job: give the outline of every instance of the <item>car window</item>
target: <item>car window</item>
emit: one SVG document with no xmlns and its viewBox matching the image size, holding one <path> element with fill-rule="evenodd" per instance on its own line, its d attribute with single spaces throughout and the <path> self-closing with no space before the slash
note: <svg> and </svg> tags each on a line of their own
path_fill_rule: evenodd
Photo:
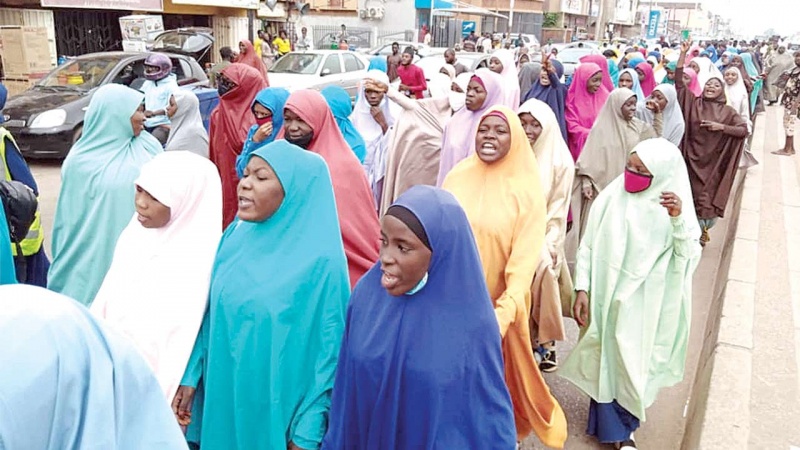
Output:
<svg viewBox="0 0 800 450">
<path fill-rule="evenodd" d="M 186 78 L 186 73 L 183 67 L 179 58 L 170 58 L 173 66 L 172 71 L 176 76 L 178 81 L 180 81 Z"/>
<path fill-rule="evenodd" d="M 361 70 L 365 68 L 362 62 L 352 54 L 345 53 L 342 55 L 344 62 L 346 72 L 351 72 Z"/>
<path fill-rule="evenodd" d="M 181 59 L 180 60 L 180 64 L 182 68 L 184 78 L 189 79 L 193 79 L 195 78 L 191 65 L 187 60 Z"/>
<path fill-rule="evenodd" d="M 114 73 L 114 69 L 120 61 L 118 57 L 110 57 L 83 58 L 73 60 L 62 65 L 51 72 L 36 85 L 37 87 L 57 89 L 87 91 L 99 86 L 110 74 Z M 117 76 L 122 71 L 116 71 Z"/>
<path fill-rule="evenodd" d="M 322 62 L 323 56 L 317 53 L 290 53 L 280 58 L 269 70 L 272 73 L 314 74 L 316 74 L 318 68 Z"/>
<path fill-rule="evenodd" d="M 322 69 L 323 73 L 327 70 L 329 74 L 336 74 L 341 73 L 341 67 L 339 57 L 338 55 L 329 55 L 326 59 Z"/>
<path fill-rule="evenodd" d="M 112 80 L 113 83 L 120 84 L 127 86 L 130 86 L 135 79 L 143 76 L 143 66 L 140 61 L 135 61 L 126 65 L 119 70 Z M 140 70 L 138 73 L 136 72 L 137 66 L 137 62 Z"/>
</svg>

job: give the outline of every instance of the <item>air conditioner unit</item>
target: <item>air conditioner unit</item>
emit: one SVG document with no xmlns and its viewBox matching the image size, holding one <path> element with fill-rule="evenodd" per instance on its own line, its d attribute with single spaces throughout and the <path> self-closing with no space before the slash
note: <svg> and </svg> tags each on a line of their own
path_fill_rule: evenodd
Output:
<svg viewBox="0 0 800 450">
<path fill-rule="evenodd" d="M 369 11 L 369 16 L 374 19 L 382 19 L 384 16 L 384 9 L 379 7 L 375 8 L 370 8 Z"/>
<path fill-rule="evenodd" d="M 359 9 L 359 14 L 360 18 L 365 19 L 368 17 L 369 13 L 366 9 L 361 9 L 360 11 Z"/>
</svg>

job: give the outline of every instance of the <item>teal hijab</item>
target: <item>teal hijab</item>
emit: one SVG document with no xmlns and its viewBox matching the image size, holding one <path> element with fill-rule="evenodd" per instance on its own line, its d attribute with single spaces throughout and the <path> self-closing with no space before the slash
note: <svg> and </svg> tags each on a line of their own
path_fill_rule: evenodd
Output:
<svg viewBox="0 0 800 450">
<path fill-rule="evenodd" d="M 620 70 L 616 62 L 612 59 L 608 59 L 608 69 L 613 83 L 615 88 L 618 87 L 618 82 L 620 74 Z"/>
<path fill-rule="evenodd" d="M 338 221 L 332 184 L 326 163 L 320 156 L 280 139 L 255 150 L 251 158 L 263 158 L 273 169 L 285 191 L 285 198 L 274 215 L 262 222 L 233 221 L 224 234 L 214 263 L 208 309 L 181 385 L 196 386 L 202 378 L 204 393 L 194 401 L 204 406 L 194 411 L 188 435 L 205 450 L 226 450 L 236 448 L 255 450 L 285 449 L 290 441 L 305 449 L 319 448 L 326 428 L 332 388 L 350 291 L 347 264 Z"/>
<path fill-rule="evenodd" d="M 342 88 L 338 86 L 329 86 L 320 91 L 329 106 L 341 132 L 349 146 L 361 163 L 363 163 L 367 153 L 367 149 L 364 139 L 352 123 L 349 118 L 352 112 L 352 104 L 349 94 Z"/>
<path fill-rule="evenodd" d="M 673 62 L 669 62 L 666 66 L 666 69 L 673 72 L 674 73 L 677 69 L 677 61 L 671 61 Z M 670 84 L 674 85 L 675 84 L 674 80 L 670 79 L 666 74 L 662 79 L 661 84 Z"/>
<path fill-rule="evenodd" d="M 747 52 L 739 54 L 744 63 L 745 69 L 750 77 L 753 81 L 753 89 L 750 96 L 750 111 L 752 115 L 755 111 L 758 100 L 759 93 L 763 87 L 763 79 L 758 78 L 759 74 L 758 70 L 755 65 L 751 54 Z"/>
<path fill-rule="evenodd" d="M 109 84 L 96 90 L 87 111 L 82 136 L 73 146 L 62 166 L 62 183 L 54 220 L 52 249 L 53 261 L 48 274 L 48 288 L 73 298 L 86 305 L 90 305 L 105 276 L 111 262 L 117 239 L 134 214 L 134 183 L 142 166 L 163 150 L 159 141 L 143 130 L 139 136 L 134 136 L 130 118 L 143 102 L 144 94 L 121 85 Z"/>
<path fill-rule="evenodd" d="M 236 165 L 237 175 L 242 179 L 244 169 L 248 162 L 251 155 L 255 149 L 274 141 L 283 124 L 283 112 L 285 104 L 290 94 L 287 89 L 278 87 L 267 87 L 257 94 L 251 107 L 252 111 L 256 102 L 271 112 L 273 131 L 264 141 L 257 143 L 253 142 L 253 137 L 259 128 L 258 124 L 253 125 L 250 129 L 241 154 L 236 158 Z"/>
<path fill-rule="evenodd" d="M 10 236 L 5 213 L 2 204 L 0 204 L 0 285 L 7 284 L 17 284 L 15 268 L 10 242 Z"/>
</svg>

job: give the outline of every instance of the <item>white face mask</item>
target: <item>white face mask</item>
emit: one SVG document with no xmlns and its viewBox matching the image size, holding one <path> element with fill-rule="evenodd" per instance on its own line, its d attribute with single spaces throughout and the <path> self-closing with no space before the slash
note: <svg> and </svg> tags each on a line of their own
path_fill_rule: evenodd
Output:
<svg viewBox="0 0 800 450">
<path fill-rule="evenodd" d="M 448 97 L 451 108 L 453 111 L 457 111 L 465 106 L 466 93 L 459 93 L 452 90 L 448 92 Z"/>
</svg>

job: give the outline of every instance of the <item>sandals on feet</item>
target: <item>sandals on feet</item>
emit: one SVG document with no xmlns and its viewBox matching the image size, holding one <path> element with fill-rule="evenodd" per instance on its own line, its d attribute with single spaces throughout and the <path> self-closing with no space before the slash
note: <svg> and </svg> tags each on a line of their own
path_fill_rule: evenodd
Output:
<svg viewBox="0 0 800 450">
<path fill-rule="evenodd" d="M 708 228 L 707 227 L 703 227 L 702 232 L 700 239 L 700 243 L 702 247 L 706 247 L 704 246 L 711 240 L 708 232 Z"/>
<path fill-rule="evenodd" d="M 543 355 L 542 360 L 539 365 L 540 371 L 546 373 L 550 373 L 555 372 L 558 368 L 557 359 L 555 350 L 547 350 Z"/>
</svg>

